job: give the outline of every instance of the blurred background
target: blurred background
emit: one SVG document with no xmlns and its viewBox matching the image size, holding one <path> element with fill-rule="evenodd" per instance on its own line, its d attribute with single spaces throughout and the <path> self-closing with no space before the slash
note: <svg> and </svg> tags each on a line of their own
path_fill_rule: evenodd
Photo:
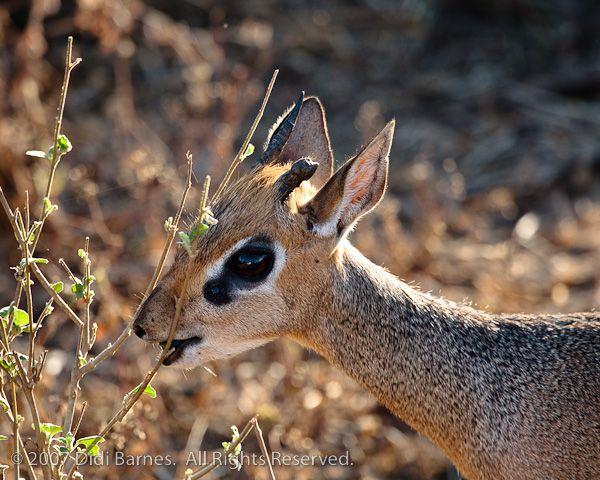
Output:
<svg viewBox="0 0 600 480">
<path fill-rule="evenodd" d="M 75 36 L 75 52 L 84 62 L 73 71 L 63 129 L 73 143 L 73 151 L 62 159 L 53 191 L 61 209 L 51 217 L 37 252 L 52 262 L 44 268 L 52 279 L 68 281 L 56 262 L 62 257 L 78 272 L 77 250 L 88 235 L 97 283 L 93 312 L 99 325 L 97 350 L 118 335 L 137 304 L 163 248 L 163 221 L 175 212 L 184 177 L 186 150 L 194 154 L 196 179 L 209 172 L 215 180 L 221 177 L 247 131 L 274 68 L 281 70 L 263 121 L 252 143 L 260 146 L 272 121 L 302 91 L 320 96 L 326 108 L 336 160 L 340 164 L 393 117 L 397 119 L 388 196 L 375 212 L 362 222 L 351 238 L 365 254 L 402 278 L 454 300 L 465 300 L 490 311 L 567 312 L 597 308 L 600 300 L 600 8 L 596 0 L 439 0 L 365 0 L 320 2 L 296 0 L 156 0 L 150 1 L 80 0 L 75 2 L 6 0 L 0 3 L 0 183 L 14 206 L 23 204 L 26 189 L 38 206 L 47 174 L 47 161 L 25 156 L 26 149 L 48 149 L 61 84 L 67 35 Z M 441 452 L 388 413 L 354 383 L 312 353 L 284 340 L 210 367 L 217 376 L 200 369 L 186 373 L 162 370 L 154 382 L 159 398 L 142 400 L 104 445 L 127 454 L 179 454 L 189 449 L 219 448 L 233 423 L 241 426 L 257 411 L 271 448 L 284 453 L 327 455 L 349 453 L 353 466 L 276 468 L 278 479 L 454 479 L 458 477 Z M 115 357 L 83 381 L 83 393 L 90 403 L 80 433 L 93 435 L 152 364 L 156 352 L 132 337 Z M 50 349 L 41 416 L 64 409 L 64 391 L 76 341 L 73 326 L 57 309 L 41 332 L 41 342 Z M 0 303 L 8 305 L 15 289 L 10 267 L 19 257 L 6 217 L 0 214 Z M 173 478 L 175 467 L 109 467 L 90 471 L 89 478 Z M 266 479 L 265 469 L 249 467 L 237 472 L 221 469 L 210 478 Z M 191 212 L 198 203 L 198 188 L 187 201 Z M 258 453 L 258 444 L 250 438 L 244 450 Z M 39 294 L 37 307 L 42 308 L 47 296 Z"/>
</svg>

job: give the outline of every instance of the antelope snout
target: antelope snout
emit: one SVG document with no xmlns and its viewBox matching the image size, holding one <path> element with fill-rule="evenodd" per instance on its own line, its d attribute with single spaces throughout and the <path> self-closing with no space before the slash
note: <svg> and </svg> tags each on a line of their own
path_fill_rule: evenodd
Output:
<svg viewBox="0 0 600 480">
<path fill-rule="evenodd" d="M 174 312 L 169 312 L 170 304 L 168 300 L 168 295 L 159 288 L 156 288 L 144 301 L 139 310 L 134 320 L 133 327 L 133 331 L 140 339 L 151 342 L 164 340 L 167 334 L 168 325 L 163 327 L 164 319 L 170 318 Z"/>
<path fill-rule="evenodd" d="M 140 339 L 145 340 L 149 339 L 146 331 L 147 327 L 147 314 L 146 301 L 141 307 L 139 311 L 134 320 L 133 327 L 133 331 Z"/>
</svg>

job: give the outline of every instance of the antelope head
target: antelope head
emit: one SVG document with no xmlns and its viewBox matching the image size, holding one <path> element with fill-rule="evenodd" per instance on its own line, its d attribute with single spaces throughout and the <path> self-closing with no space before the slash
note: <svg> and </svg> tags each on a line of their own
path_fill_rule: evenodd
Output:
<svg viewBox="0 0 600 480">
<path fill-rule="evenodd" d="M 238 354 L 281 336 L 288 336 L 302 342 L 304 329 L 310 328 L 310 321 L 320 315 L 341 251 L 348 245 L 344 238 L 359 218 L 376 206 L 385 191 L 389 156 L 395 122 L 390 122 L 367 146 L 333 173 L 333 159 L 323 107 L 316 97 L 302 97 L 275 123 L 257 167 L 228 186 L 212 209 L 218 222 L 199 239 L 198 251 L 173 343 L 174 350 L 163 362 L 185 368 L 196 366 L 208 361 Z M 134 331 L 143 340 L 160 343 L 167 340 L 177 300 L 180 296 L 188 258 L 181 247 L 170 269 L 144 302 L 134 323 Z"/>
</svg>

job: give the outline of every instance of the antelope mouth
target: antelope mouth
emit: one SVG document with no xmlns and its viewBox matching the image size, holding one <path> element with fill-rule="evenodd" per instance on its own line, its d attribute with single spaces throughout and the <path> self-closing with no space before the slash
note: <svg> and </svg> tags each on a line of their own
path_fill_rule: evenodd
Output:
<svg viewBox="0 0 600 480">
<path fill-rule="evenodd" d="M 170 352 L 164 359 L 162 363 L 166 366 L 171 365 L 181 358 L 186 348 L 193 345 L 197 345 L 202 342 L 202 338 L 195 336 L 187 339 L 179 340 L 173 340 L 169 348 Z M 160 342 L 161 348 L 165 349 L 167 342 Z"/>
</svg>

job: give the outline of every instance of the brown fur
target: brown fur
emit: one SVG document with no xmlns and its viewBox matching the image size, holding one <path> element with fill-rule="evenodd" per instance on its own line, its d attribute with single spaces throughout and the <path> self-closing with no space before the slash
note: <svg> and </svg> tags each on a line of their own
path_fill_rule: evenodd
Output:
<svg viewBox="0 0 600 480">
<path fill-rule="evenodd" d="M 290 166 L 276 164 L 258 168 L 231 185 L 213 210 L 219 221 L 200 241 L 196 269 L 176 337 L 183 339 L 200 334 L 207 344 L 198 351 L 197 363 L 226 356 L 280 336 L 287 336 L 313 349 L 354 378 L 397 415 L 442 448 L 468 479 L 562 479 L 567 480 L 600 478 L 600 314 L 592 313 L 544 316 L 494 315 L 418 292 L 366 259 L 342 235 L 320 236 L 311 230 L 311 223 L 324 221 L 333 215 L 347 189 L 346 176 L 353 159 L 315 196 L 325 179 L 317 176 L 315 184 L 304 182 L 283 204 L 278 199 L 275 182 Z M 241 297 L 226 305 L 212 306 L 201 297 L 208 269 L 241 239 L 261 235 L 278 241 L 287 257 L 272 289 Z M 165 341 L 174 310 L 174 297 L 180 294 L 186 256 L 182 251 L 151 297 L 146 301 L 136 322 L 145 329 L 147 341 Z M 366 193 L 359 189 L 357 200 L 363 210 L 352 221 L 376 204 L 383 191 L 378 172 L 365 171 L 373 176 L 373 187 Z M 308 155 L 301 139 L 285 155 L 289 161 Z M 324 123 L 311 134 L 321 146 L 328 140 Z M 304 112 L 317 122 L 319 114 Z M 384 135 L 389 152 L 390 131 Z M 380 148 L 382 155 L 387 163 L 386 148 Z"/>
</svg>

